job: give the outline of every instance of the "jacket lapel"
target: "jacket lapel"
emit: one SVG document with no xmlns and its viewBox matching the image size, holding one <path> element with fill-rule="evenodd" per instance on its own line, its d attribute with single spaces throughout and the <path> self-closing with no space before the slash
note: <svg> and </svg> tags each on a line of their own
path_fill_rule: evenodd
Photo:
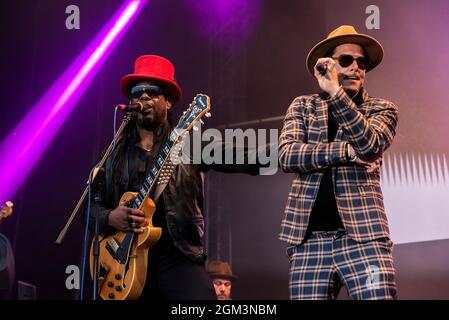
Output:
<svg viewBox="0 0 449 320">
<path fill-rule="evenodd" d="M 328 96 L 325 92 L 319 94 L 319 98 L 317 99 L 316 110 L 317 121 L 316 124 L 320 129 L 320 136 L 319 141 L 328 143 L 328 108 L 326 103 L 325 102 Z"/>
</svg>

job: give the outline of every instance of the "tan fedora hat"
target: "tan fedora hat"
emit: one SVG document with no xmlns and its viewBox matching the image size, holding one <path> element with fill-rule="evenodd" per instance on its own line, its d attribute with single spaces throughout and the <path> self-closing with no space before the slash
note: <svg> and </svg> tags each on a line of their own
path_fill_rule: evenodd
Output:
<svg viewBox="0 0 449 320">
<path fill-rule="evenodd" d="M 313 77 L 314 73 L 314 67 L 319 58 L 325 57 L 335 48 L 340 45 L 349 43 L 360 45 L 364 50 L 369 60 L 366 71 L 367 72 L 375 68 L 382 60 L 384 51 L 380 43 L 375 39 L 367 35 L 358 33 L 353 26 L 347 25 L 342 25 L 330 33 L 325 40 L 321 41 L 312 48 L 306 59 L 306 65 L 308 70 Z"/>
<path fill-rule="evenodd" d="M 236 280 L 237 278 L 232 272 L 232 271 L 228 263 L 226 262 L 221 261 L 217 260 L 213 260 L 208 263 L 207 267 L 207 271 L 212 279 L 217 278 L 221 278 L 233 280 Z"/>
</svg>

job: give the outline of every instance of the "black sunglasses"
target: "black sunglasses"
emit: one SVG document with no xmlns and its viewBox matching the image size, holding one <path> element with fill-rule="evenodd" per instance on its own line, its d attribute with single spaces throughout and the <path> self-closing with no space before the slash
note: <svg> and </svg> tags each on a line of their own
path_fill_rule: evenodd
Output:
<svg viewBox="0 0 449 320">
<path fill-rule="evenodd" d="M 368 58 L 364 57 L 360 57 L 356 58 L 350 55 L 341 55 L 338 57 L 333 57 L 331 58 L 338 61 L 341 67 L 345 68 L 351 65 L 355 59 L 356 61 L 359 69 L 364 70 L 366 70 L 368 63 Z"/>
<path fill-rule="evenodd" d="M 139 86 L 134 86 L 131 90 L 131 98 L 135 99 L 139 99 L 145 92 L 151 98 L 153 98 L 160 95 L 164 95 L 164 91 L 161 87 L 154 85 L 137 85 Z"/>
</svg>

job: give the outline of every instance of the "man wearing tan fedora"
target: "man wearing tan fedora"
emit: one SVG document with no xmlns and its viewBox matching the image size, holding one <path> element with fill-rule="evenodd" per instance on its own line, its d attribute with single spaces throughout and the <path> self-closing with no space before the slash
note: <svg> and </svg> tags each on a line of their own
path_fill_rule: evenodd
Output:
<svg viewBox="0 0 449 320">
<path fill-rule="evenodd" d="M 207 270 L 214 286 L 216 295 L 218 300 L 231 300 L 232 284 L 237 278 L 232 272 L 231 268 L 227 262 L 216 260 L 214 260 L 209 262 L 207 266 Z"/>
<path fill-rule="evenodd" d="M 366 73 L 375 68 L 383 59 L 383 49 L 377 40 L 367 35 L 360 34 L 351 26 L 341 26 L 330 33 L 326 39 L 320 42 L 311 49 L 306 60 L 307 69 L 317 82 L 322 92 L 318 94 L 300 96 L 294 99 L 288 109 L 280 137 L 279 153 L 280 165 L 285 172 L 295 173 L 288 199 L 279 239 L 288 242 L 287 253 L 290 261 L 289 284 L 291 299 L 333 299 L 337 297 L 341 286 L 346 285 L 350 299 L 396 299 L 395 270 L 393 265 L 392 246 L 380 183 L 380 167 L 382 156 L 393 141 L 398 120 L 398 109 L 392 102 L 369 96 L 364 86 Z"/>
<path fill-rule="evenodd" d="M 101 234 L 108 234 L 116 231 L 142 233 L 146 226 L 143 212 L 120 202 L 121 196 L 127 191 L 138 192 L 144 183 L 157 158 L 160 150 L 172 132 L 171 113 L 172 107 L 181 99 L 181 89 L 175 78 L 175 68 L 171 61 L 163 57 L 155 55 L 146 55 L 136 58 L 134 72 L 121 78 L 120 87 L 123 95 L 129 99 L 131 105 L 143 105 L 142 111 L 132 111 L 131 118 L 108 160 L 98 174 L 92 188 L 92 203 L 89 228 L 94 229 L 95 219 L 98 215 Z M 140 298 L 169 300 L 216 299 L 213 287 L 205 267 L 206 256 L 203 247 L 204 230 L 202 172 L 212 169 L 223 172 L 240 172 L 254 175 L 259 173 L 258 164 L 239 164 L 199 164 L 181 163 L 177 165 L 158 201 L 152 220 L 153 226 L 162 228 L 162 235 L 155 245 L 149 249 L 146 283 Z"/>
</svg>

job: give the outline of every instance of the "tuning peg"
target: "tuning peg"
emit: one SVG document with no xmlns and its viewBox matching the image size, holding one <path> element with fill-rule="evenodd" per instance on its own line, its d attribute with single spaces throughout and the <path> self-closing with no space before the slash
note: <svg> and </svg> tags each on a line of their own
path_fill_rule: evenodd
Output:
<svg viewBox="0 0 449 320">
<path fill-rule="evenodd" d="M 201 119 L 199 120 L 202 125 L 204 125 L 204 121 Z"/>
<path fill-rule="evenodd" d="M 184 115 L 188 112 L 186 111 L 184 111 L 183 114 Z"/>
<path fill-rule="evenodd" d="M 195 125 L 194 124 L 193 129 L 194 131 L 198 131 L 200 129 Z"/>
<path fill-rule="evenodd" d="M 209 118 L 210 116 L 211 118 L 211 113 L 209 112 L 208 112 L 204 115 Z"/>
</svg>

